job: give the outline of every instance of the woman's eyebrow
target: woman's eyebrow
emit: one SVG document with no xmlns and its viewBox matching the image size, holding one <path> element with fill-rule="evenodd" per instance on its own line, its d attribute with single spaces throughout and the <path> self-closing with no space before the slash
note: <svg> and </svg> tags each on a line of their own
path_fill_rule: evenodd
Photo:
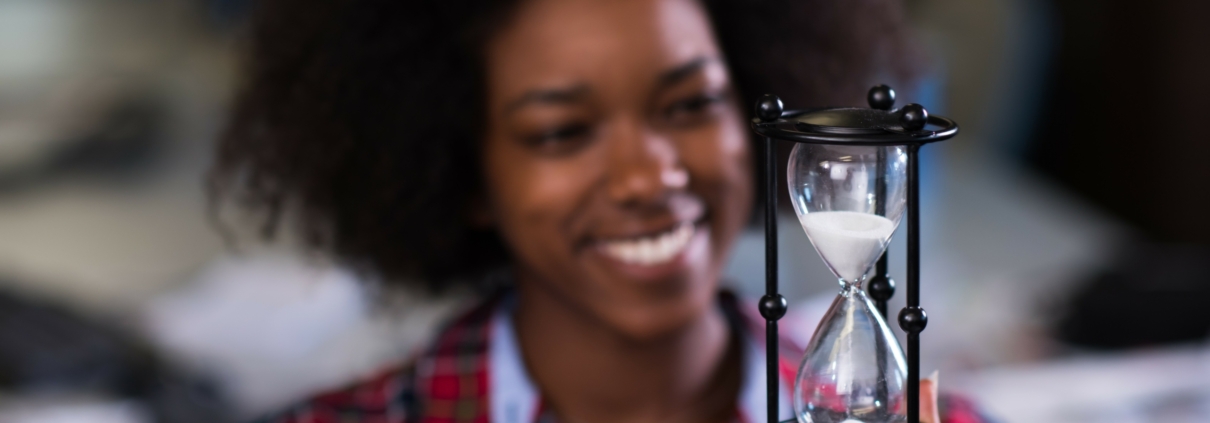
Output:
<svg viewBox="0 0 1210 423">
<path fill-rule="evenodd" d="M 570 87 L 562 88 L 558 88 L 536 89 L 527 91 L 517 99 L 508 104 L 504 111 L 507 114 L 525 106 L 532 104 L 567 104 L 574 103 L 583 99 L 589 94 L 590 90 L 589 85 L 581 83 Z"/>
<path fill-rule="evenodd" d="M 662 73 L 657 80 L 657 89 L 671 86 L 689 77 L 714 61 L 714 59 L 709 57 L 697 57 L 691 60 Z"/>
</svg>

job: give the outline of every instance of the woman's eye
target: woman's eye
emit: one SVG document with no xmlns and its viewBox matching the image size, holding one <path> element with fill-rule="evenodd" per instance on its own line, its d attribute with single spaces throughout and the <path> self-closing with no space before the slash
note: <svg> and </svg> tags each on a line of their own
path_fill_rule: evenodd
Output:
<svg viewBox="0 0 1210 423">
<path fill-rule="evenodd" d="M 580 123 L 558 126 L 547 131 L 542 132 L 527 138 L 527 143 L 538 148 L 567 148 L 579 144 L 588 139 L 591 133 L 591 125 Z"/>
<path fill-rule="evenodd" d="M 720 95 L 704 94 L 699 94 L 675 102 L 666 109 L 665 116 L 669 121 L 675 124 L 692 124 L 709 115 L 713 112 L 715 106 L 723 102 L 723 97 Z"/>
</svg>

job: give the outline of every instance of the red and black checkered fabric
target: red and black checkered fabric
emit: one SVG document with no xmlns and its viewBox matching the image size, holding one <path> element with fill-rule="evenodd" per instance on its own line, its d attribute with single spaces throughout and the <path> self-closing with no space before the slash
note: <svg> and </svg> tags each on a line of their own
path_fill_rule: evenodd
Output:
<svg viewBox="0 0 1210 423">
<path fill-rule="evenodd" d="M 504 295 L 496 295 L 453 321 L 441 331 L 432 346 L 408 365 L 388 370 L 347 388 L 320 395 L 288 410 L 260 421 L 266 423 L 485 423 L 490 420 L 488 369 L 489 350 L 488 345 L 492 316 Z M 943 395 L 939 402 L 943 423 L 980 423 L 989 422 L 970 401 L 951 395 Z M 754 310 L 741 310 L 733 296 L 724 293 L 720 303 L 733 316 L 740 316 L 748 324 L 736 325 L 742 330 L 751 331 L 764 325 Z M 803 353 L 784 339 L 780 344 L 783 356 L 792 358 L 783 361 L 783 374 L 794 375 L 793 365 Z M 555 415 L 543 411 L 537 418 L 544 423 L 555 423 Z"/>
<path fill-rule="evenodd" d="M 262 420 L 266 423 L 484 423 L 489 421 L 488 389 L 488 343 L 491 318 L 501 296 L 494 296 L 452 322 L 441 331 L 430 348 L 407 365 L 385 371 L 350 387 L 321 395 L 275 416 Z"/>
</svg>

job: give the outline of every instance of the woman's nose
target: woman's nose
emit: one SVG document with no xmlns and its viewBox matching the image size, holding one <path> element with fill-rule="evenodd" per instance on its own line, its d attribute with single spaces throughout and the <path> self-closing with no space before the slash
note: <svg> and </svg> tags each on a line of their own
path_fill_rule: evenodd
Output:
<svg viewBox="0 0 1210 423">
<path fill-rule="evenodd" d="M 664 198 L 669 192 L 686 188 L 689 182 L 689 173 L 681 161 L 681 155 L 676 144 L 672 140 L 638 124 L 629 122 L 621 122 L 611 132 L 608 165 L 608 191 L 612 200 L 621 203 L 640 204 L 658 201 Z"/>
</svg>

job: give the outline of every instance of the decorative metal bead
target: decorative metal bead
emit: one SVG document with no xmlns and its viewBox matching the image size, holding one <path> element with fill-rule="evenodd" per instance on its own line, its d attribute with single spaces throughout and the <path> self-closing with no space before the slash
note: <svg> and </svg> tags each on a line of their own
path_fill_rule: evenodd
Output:
<svg viewBox="0 0 1210 423">
<path fill-rule="evenodd" d="M 868 293 L 872 299 L 880 301 L 885 301 L 890 299 L 894 295 L 896 286 L 893 279 L 885 275 L 878 275 L 871 278 L 868 287 Z"/>
<path fill-rule="evenodd" d="M 777 96 L 770 94 L 762 95 L 756 104 L 755 113 L 760 122 L 771 122 L 780 118 L 784 107 L 782 102 Z"/>
<path fill-rule="evenodd" d="M 927 315 L 923 309 L 919 307 L 906 307 L 901 310 L 898 317 L 900 326 L 904 331 L 911 333 L 918 333 L 923 331 L 927 325 L 928 320 Z"/>
<path fill-rule="evenodd" d="M 881 84 L 871 88 L 868 92 L 867 99 L 869 106 L 874 109 L 883 110 L 890 110 L 894 104 L 896 96 L 895 92 L 889 85 Z"/>
<path fill-rule="evenodd" d="M 767 320 L 777 320 L 784 316 L 788 309 L 788 305 L 787 301 L 781 294 L 774 296 L 766 295 L 761 298 L 759 305 L 760 314 Z"/>
<path fill-rule="evenodd" d="M 901 125 L 908 130 L 918 130 L 924 128 L 927 122 L 929 115 L 926 109 L 922 106 L 916 103 L 912 103 L 902 107 L 899 112 Z"/>
</svg>

